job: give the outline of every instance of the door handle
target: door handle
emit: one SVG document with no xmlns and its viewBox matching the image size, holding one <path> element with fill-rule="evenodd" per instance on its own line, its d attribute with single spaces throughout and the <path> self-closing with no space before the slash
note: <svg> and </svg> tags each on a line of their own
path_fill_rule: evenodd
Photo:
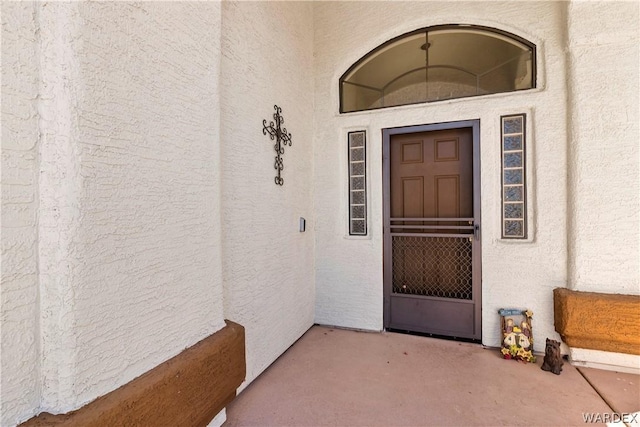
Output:
<svg viewBox="0 0 640 427">
<path fill-rule="evenodd" d="M 474 238 L 479 241 L 480 227 L 477 223 L 474 227 Z"/>
</svg>

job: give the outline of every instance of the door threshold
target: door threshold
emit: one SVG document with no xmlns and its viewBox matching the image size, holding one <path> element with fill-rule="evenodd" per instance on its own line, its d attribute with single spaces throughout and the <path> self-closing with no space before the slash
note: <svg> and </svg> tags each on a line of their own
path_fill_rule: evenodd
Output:
<svg viewBox="0 0 640 427">
<path fill-rule="evenodd" d="M 482 339 L 475 339 L 459 337 L 427 333 L 411 331 L 401 329 L 389 328 L 384 329 L 386 332 L 397 333 L 432 338 L 453 341 L 469 343 L 478 344 L 482 344 Z"/>
</svg>

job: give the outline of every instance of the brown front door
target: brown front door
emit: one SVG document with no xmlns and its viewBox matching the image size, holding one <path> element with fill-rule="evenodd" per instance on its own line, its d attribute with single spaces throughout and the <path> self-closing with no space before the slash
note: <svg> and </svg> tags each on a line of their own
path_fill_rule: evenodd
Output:
<svg viewBox="0 0 640 427">
<path fill-rule="evenodd" d="M 480 339 L 480 283 L 479 198 L 478 121 L 384 130 L 385 203 L 385 328 L 475 339 Z"/>
</svg>

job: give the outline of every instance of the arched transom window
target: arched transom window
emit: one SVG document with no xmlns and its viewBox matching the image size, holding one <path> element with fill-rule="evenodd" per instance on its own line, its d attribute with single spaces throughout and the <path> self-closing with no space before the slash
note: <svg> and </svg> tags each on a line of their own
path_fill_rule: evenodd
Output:
<svg viewBox="0 0 640 427">
<path fill-rule="evenodd" d="M 497 93 L 535 88 L 535 45 L 515 35 L 491 28 L 467 25 L 447 25 L 422 29 L 400 36 L 381 45 L 355 63 L 340 79 L 340 113 L 349 112 Z"/>
</svg>

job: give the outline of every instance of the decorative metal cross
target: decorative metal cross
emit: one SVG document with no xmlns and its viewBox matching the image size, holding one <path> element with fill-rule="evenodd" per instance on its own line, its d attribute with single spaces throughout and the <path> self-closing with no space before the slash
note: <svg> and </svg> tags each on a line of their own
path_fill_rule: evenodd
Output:
<svg viewBox="0 0 640 427">
<path fill-rule="evenodd" d="M 284 123 L 284 119 L 280 114 L 283 110 L 275 104 L 274 106 L 275 112 L 273 115 L 275 122 L 271 120 L 267 127 L 267 121 L 263 119 L 263 134 L 265 135 L 269 134 L 271 141 L 275 140 L 274 148 L 276 152 L 274 167 L 277 171 L 277 175 L 275 178 L 275 184 L 282 186 L 284 181 L 281 175 L 281 171 L 284 169 L 282 156 L 284 153 L 284 146 L 288 145 L 292 146 L 291 134 L 287 132 L 286 128 L 282 127 Z"/>
</svg>

